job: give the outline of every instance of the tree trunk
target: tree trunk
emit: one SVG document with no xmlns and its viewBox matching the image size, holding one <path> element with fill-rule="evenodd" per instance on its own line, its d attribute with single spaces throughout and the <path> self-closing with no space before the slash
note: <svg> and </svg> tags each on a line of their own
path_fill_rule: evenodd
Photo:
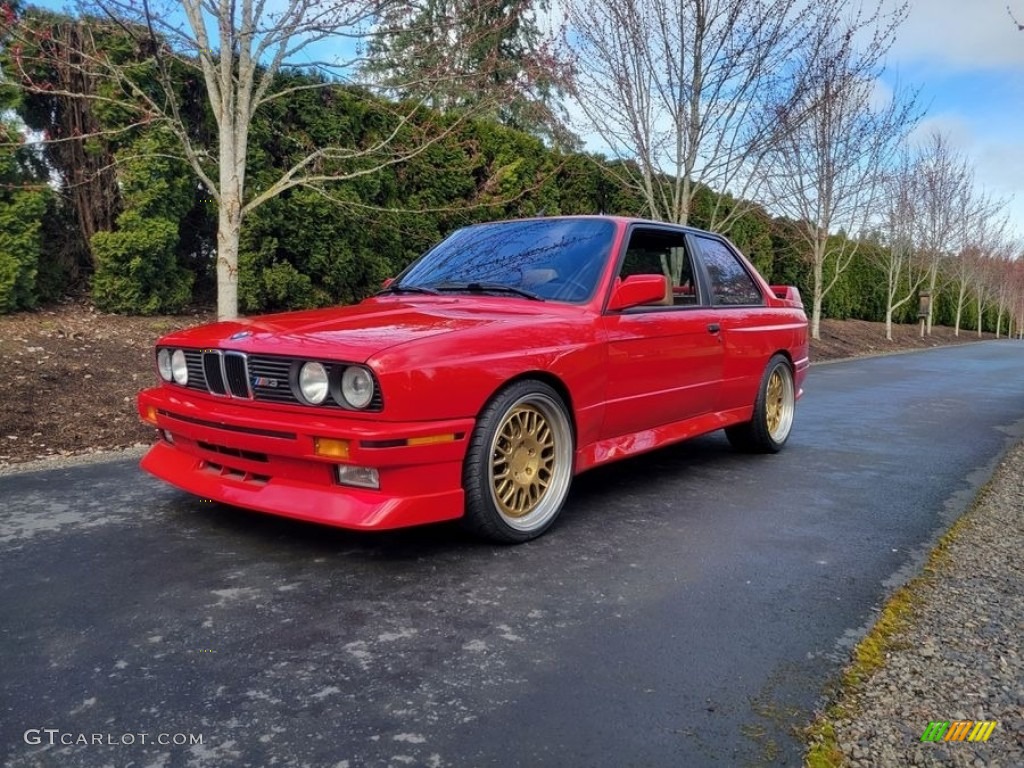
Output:
<svg viewBox="0 0 1024 768">
<path fill-rule="evenodd" d="M 240 227 L 241 222 L 239 201 L 236 196 L 233 207 L 222 195 L 218 224 L 217 243 L 217 315 L 219 320 L 230 320 L 238 317 L 238 262 Z"/>
<path fill-rule="evenodd" d="M 887 301 L 885 327 L 885 335 L 887 340 L 892 341 L 892 318 L 894 311 L 895 296 L 898 290 L 898 284 L 901 267 L 897 267 L 897 263 L 896 258 L 890 249 L 887 271 Z"/>
<path fill-rule="evenodd" d="M 822 312 L 823 296 L 822 297 L 823 283 L 823 263 L 816 252 L 813 267 L 812 315 L 811 324 L 811 338 L 815 340 L 820 340 L 820 324 Z"/>
<path fill-rule="evenodd" d="M 218 237 L 217 270 L 217 311 L 219 320 L 230 320 L 238 317 L 238 261 L 245 176 L 245 160 L 247 149 L 247 125 L 237 124 L 233 117 L 226 114 L 219 124 L 220 135 L 219 148 L 220 155 Z"/>
<path fill-rule="evenodd" d="M 242 188 L 238 176 L 232 173 L 232 163 L 221 162 L 220 192 L 217 242 L 217 312 L 219 320 L 230 320 L 238 317 L 238 259 L 241 224 Z"/>
<path fill-rule="evenodd" d="M 929 282 L 929 293 L 931 297 L 931 301 L 929 302 L 928 313 L 925 325 L 926 333 L 929 337 L 931 334 L 935 307 L 937 298 L 935 292 L 937 282 L 938 270 L 938 264 L 933 264 L 930 275 Z"/>
</svg>

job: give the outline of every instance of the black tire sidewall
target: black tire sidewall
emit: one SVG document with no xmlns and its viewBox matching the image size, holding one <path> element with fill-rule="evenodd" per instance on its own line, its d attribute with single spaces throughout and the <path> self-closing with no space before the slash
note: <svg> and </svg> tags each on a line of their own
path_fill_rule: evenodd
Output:
<svg viewBox="0 0 1024 768">
<path fill-rule="evenodd" d="M 472 434 L 463 465 L 463 485 L 465 500 L 465 513 L 462 519 L 463 525 L 473 533 L 493 541 L 504 543 L 520 543 L 535 538 L 549 529 L 557 519 L 571 488 L 572 468 L 565 492 L 556 512 L 537 528 L 524 530 L 509 526 L 495 506 L 491 496 L 490 479 L 490 453 L 495 434 L 512 406 L 526 396 L 539 394 L 547 397 L 559 408 L 568 425 L 569 439 L 571 443 L 569 456 L 575 458 L 575 438 L 572 419 L 563 399 L 555 389 L 541 381 L 527 379 L 511 383 L 496 393 L 480 412 Z"/>
<path fill-rule="evenodd" d="M 795 386 L 793 374 L 789 361 L 784 355 L 776 354 L 770 359 L 762 377 L 755 405 L 753 419 L 751 423 L 751 437 L 756 448 L 764 452 L 775 453 L 781 450 L 787 441 L 792 431 L 792 423 L 783 440 L 778 441 L 772 436 L 768 426 L 767 403 L 767 390 L 773 373 L 781 367 L 789 379 L 790 389 L 795 398 Z"/>
</svg>

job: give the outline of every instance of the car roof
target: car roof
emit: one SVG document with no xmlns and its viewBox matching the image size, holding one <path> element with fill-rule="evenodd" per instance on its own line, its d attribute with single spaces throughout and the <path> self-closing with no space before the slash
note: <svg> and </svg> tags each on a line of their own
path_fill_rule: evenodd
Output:
<svg viewBox="0 0 1024 768">
<path fill-rule="evenodd" d="M 635 224 L 665 227 L 697 233 L 719 236 L 718 233 L 692 226 L 663 221 L 618 215 L 598 214 L 559 214 L 561 215 L 521 217 L 480 222 L 469 226 L 480 226 L 527 221 L 549 220 L 553 221 L 562 220 L 602 220 L 626 226 Z"/>
</svg>

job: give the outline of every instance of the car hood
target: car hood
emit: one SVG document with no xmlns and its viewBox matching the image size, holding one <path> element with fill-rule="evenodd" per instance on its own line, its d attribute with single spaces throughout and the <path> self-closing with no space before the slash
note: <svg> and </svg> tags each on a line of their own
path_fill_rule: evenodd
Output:
<svg viewBox="0 0 1024 768">
<path fill-rule="evenodd" d="M 389 297 L 367 300 L 357 305 L 317 310 L 275 314 L 215 323 L 171 334 L 161 339 L 160 345 L 178 345 L 187 347 L 231 349 L 246 352 L 365 363 L 372 356 L 390 347 L 439 335 L 471 329 L 536 313 L 536 308 L 516 299 L 469 299 L 465 297 L 430 297 L 422 302 Z"/>
</svg>

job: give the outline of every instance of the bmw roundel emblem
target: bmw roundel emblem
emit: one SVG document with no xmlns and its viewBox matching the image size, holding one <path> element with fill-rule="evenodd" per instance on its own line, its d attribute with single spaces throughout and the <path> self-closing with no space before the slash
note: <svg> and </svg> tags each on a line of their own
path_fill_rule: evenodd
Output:
<svg viewBox="0 0 1024 768">
<path fill-rule="evenodd" d="M 245 338 L 251 335 L 251 331 L 245 330 L 234 333 L 230 338 L 232 340 L 236 340 L 240 339 Z"/>
</svg>

